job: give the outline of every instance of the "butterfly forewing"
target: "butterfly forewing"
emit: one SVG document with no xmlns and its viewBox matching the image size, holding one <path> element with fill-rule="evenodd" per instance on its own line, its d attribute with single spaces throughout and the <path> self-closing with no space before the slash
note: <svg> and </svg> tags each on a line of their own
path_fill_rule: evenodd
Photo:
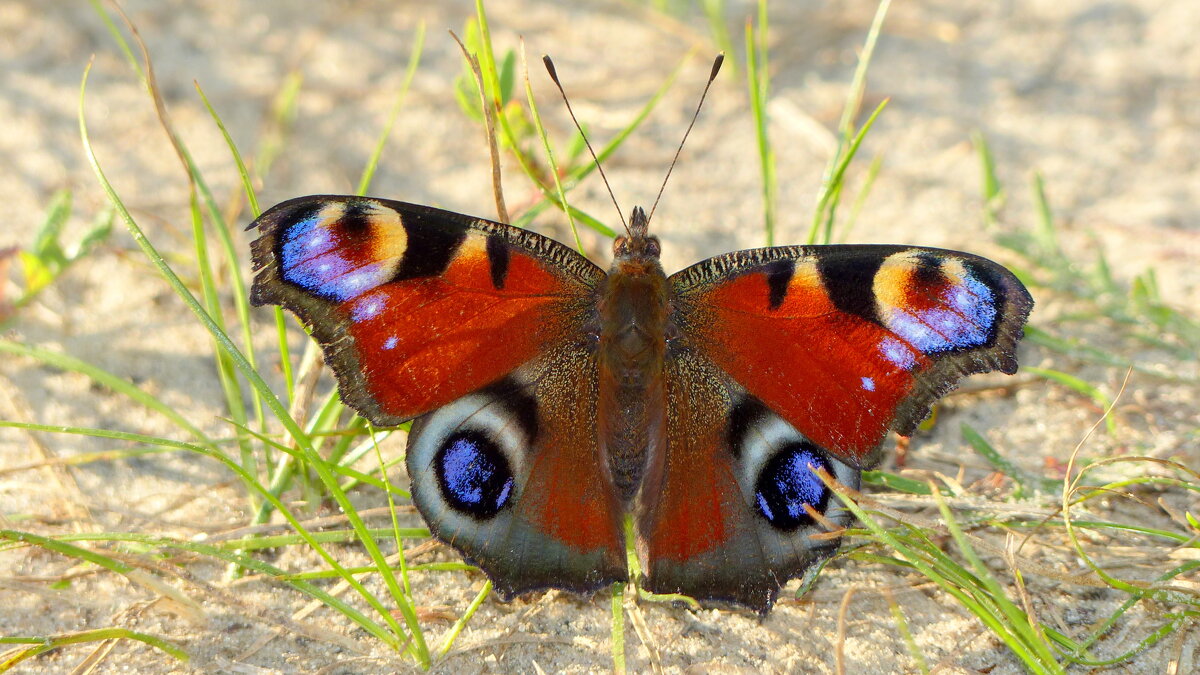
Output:
<svg viewBox="0 0 1200 675">
<path fill-rule="evenodd" d="M 968 374 L 997 370 L 1011 374 L 1016 368 L 1015 347 L 1033 302 L 1026 290 L 1009 271 L 985 258 L 946 250 L 893 246 L 847 245 L 843 246 L 783 247 L 735 252 L 704 261 L 672 276 L 674 319 L 682 343 L 707 355 L 719 368 L 820 447 L 859 467 L 876 464 L 880 444 L 889 428 L 907 436 L 927 416 L 932 403 Z"/>
<path fill-rule="evenodd" d="M 353 197 L 319 196 L 294 199 L 275 206 L 254 222 L 261 234 L 253 245 L 255 279 L 251 296 L 254 304 L 278 303 L 298 314 L 324 348 L 326 360 L 337 374 L 343 399 L 377 425 L 393 425 L 445 405 L 508 374 L 551 345 L 578 334 L 591 309 L 593 290 L 605 274 L 593 263 L 553 240 L 510 226 L 415 204 Z"/>
</svg>

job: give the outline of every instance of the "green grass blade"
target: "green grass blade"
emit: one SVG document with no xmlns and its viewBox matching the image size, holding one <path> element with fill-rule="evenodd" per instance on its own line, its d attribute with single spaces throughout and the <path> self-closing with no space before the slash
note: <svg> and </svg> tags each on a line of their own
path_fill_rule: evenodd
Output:
<svg viewBox="0 0 1200 675">
<path fill-rule="evenodd" d="M 1077 377 L 1060 371 L 1032 366 L 1026 366 L 1023 370 L 1027 373 L 1032 374 L 1062 385 L 1090 399 L 1103 410 L 1108 410 L 1114 402 L 1096 387 Z M 1112 415 L 1107 415 L 1105 419 L 1106 429 L 1110 435 L 1116 434 L 1116 418 Z"/>
<path fill-rule="evenodd" d="M 214 447 L 210 438 L 202 431 L 172 408 L 157 398 L 116 375 L 70 355 L 16 342 L 0 339 L 0 352 L 24 356 L 59 370 L 78 373 L 87 377 L 97 384 L 113 392 L 123 396 L 147 409 L 160 414 L 203 444 Z"/>
<path fill-rule="evenodd" d="M 982 200 L 985 224 L 990 228 L 994 227 L 998 221 L 1003 208 L 1005 196 L 1002 185 L 998 177 L 994 158 L 989 144 L 981 132 L 977 130 L 972 133 L 972 141 L 979 155 L 981 172 L 982 194 Z"/>
<path fill-rule="evenodd" d="M 850 90 L 843 108 L 838 127 L 838 145 L 825 170 L 813 220 L 807 240 L 808 244 L 818 243 L 818 233 L 824 231 L 823 243 L 829 243 L 836 215 L 836 208 L 844 179 L 845 169 L 874 118 L 882 108 L 882 103 L 856 136 L 853 122 L 861 107 L 866 85 L 866 75 L 885 19 L 890 6 L 890 0 L 882 0 L 877 7 L 850 85 Z"/>
<path fill-rule="evenodd" d="M 747 78 L 749 88 L 752 116 L 755 123 L 756 139 L 760 162 L 765 240 L 768 247 L 774 245 L 775 235 L 777 180 L 775 176 L 775 156 L 769 140 L 766 105 L 769 92 L 768 53 L 767 43 L 768 29 L 767 0 L 758 0 L 758 26 L 756 30 L 752 21 L 747 20 L 746 28 Z"/>
<path fill-rule="evenodd" d="M 1061 481 L 1046 479 L 1032 475 L 1019 468 L 1000 453 L 976 430 L 966 423 L 959 426 L 965 441 L 982 457 L 998 471 L 1013 480 L 1015 487 L 1012 498 L 1020 499 L 1032 492 L 1040 492 L 1046 494 L 1054 494 L 1060 491 L 1062 487 Z"/>
<path fill-rule="evenodd" d="M 90 65 L 82 78 L 79 103 L 79 120 L 81 137 L 86 156 L 99 182 L 139 246 L 171 287 L 216 340 L 220 348 L 225 350 L 246 379 L 260 391 L 264 401 L 292 437 L 296 439 L 316 471 L 358 532 L 365 529 L 353 506 L 339 489 L 336 478 L 323 464 L 311 444 L 307 442 L 303 432 L 264 381 L 220 327 L 186 287 L 150 242 L 130 214 L 106 177 L 93 151 L 87 131 L 84 106 L 87 77 Z M 398 636 L 404 633 L 389 611 L 352 576 L 346 575 L 346 581 L 375 609 Z M 428 666 L 428 653 L 411 607 L 400 601 L 399 606 L 414 630 L 413 641 L 419 664 Z M 335 568 L 341 569 L 341 565 L 313 541 L 314 548 Z M 363 541 L 371 552 L 373 542 Z M 379 552 L 376 546 L 371 557 L 376 558 Z M 393 638 L 392 645 L 401 643 L 397 638 Z M 265 490 L 263 495 L 276 499 Z M 252 477 L 244 475 L 243 479 L 253 481 Z M 240 467 L 235 467 L 239 474 L 244 474 Z M 281 508 L 283 503 L 276 503 L 275 508 Z"/>
<path fill-rule="evenodd" d="M 846 171 L 876 119 L 889 103 L 889 99 L 885 99 L 876 108 L 851 141 L 848 150 L 841 154 L 840 160 L 836 164 L 828 180 L 824 183 L 808 236 L 808 244 L 817 243 L 818 233 L 822 231 L 830 234 L 836 211 L 835 204 L 842 187 Z"/>
<path fill-rule="evenodd" d="M 524 76 L 526 99 L 534 126 L 545 150 L 558 201 L 560 207 L 567 215 L 570 228 L 574 238 L 577 250 L 582 254 L 585 252 L 572 211 L 568 204 L 553 149 L 541 119 L 534 99 L 532 87 L 529 79 L 528 66 L 524 50 L 523 42 L 521 48 L 521 60 Z"/>
<path fill-rule="evenodd" d="M 0 673 L 6 672 L 21 662 L 48 652 L 70 645 L 121 639 L 138 641 L 160 650 L 178 660 L 187 663 L 190 658 L 188 653 L 167 640 L 151 635 L 119 627 L 110 627 L 42 637 L 28 637 L 20 636 L 6 637 L 0 636 L 0 644 L 30 644 L 34 646 L 24 650 L 17 650 L 9 656 L 0 660 Z"/>
<path fill-rule="evenodd" d="M 611 589 L 611 631 L 610 648 L 613 661 L 613 672 L 622 674 L 627 672 L 625 654 L 624 610 L 623 606 L 626 584 L 617 582 Z"/>
<path fill-rule="evenodd" d="M 416 29 L 413 47 L 410 53 L 406 70 L 400 89 L 398 90 L 386 122 L 360 178 L 356 191 L 356 195 L 366 195 L 385 146 L 400 112 L 405 98 L 420 61 L 423 49 L 425 30 L 425 23 L 421 20 Z"/>
<path fill-rule="evenodd" d="M 439 659 L 445 656 L 450 650 L 464 628 L 490 594 L 493 587 L 490 578 L 484 584 L 464 613 L 450 628 L 447 632 L 442 644 L 437 653 Z"/>
</svg>

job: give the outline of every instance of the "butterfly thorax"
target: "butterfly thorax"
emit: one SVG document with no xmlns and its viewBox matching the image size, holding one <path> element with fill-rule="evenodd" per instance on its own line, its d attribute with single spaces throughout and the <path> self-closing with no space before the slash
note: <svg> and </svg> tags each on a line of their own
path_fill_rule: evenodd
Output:
<svg viewBox="0 0 1200 675">
<path fill-rule="evenodd" d="M 629 237 L 620 237 L 614 243 L 614 262 L 599 295 L 600 335 L 598 353 L 598 425 L 599 447 L 611 480 L 622 499 L 628 503 L 635 497 L 646 469 L 646 457 L 661 455 L 660 446 L 665 436 L 665 388 L 663 366 L 666 353 L 667 313 L 667 281 L 659 260 L 660 247 L 657 238 L 647 235 L 645 213 L 640 208 L 634 210 Z"/>
</svg>

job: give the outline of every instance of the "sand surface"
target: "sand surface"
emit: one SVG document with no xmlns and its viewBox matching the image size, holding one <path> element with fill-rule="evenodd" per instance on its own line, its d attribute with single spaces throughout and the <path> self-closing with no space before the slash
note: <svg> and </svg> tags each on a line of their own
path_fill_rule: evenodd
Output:
<svg viewBox="0 0 1200 675">
<path fill-rule="evenodd" d="M 1153 267 L 1164 299 L 1180 309 L 1200 306 L 1200 9 L 1193 0 L 896 2 L 872 64 L 866 104 L 892 98 L 852 171 L 856 190 L 870 157 L 882 156 L 882 169 L 850 239 L 961 248 L 1016 263 L 983 227 L 974 129 L 988 137 L 1009 196 L 1002 227 L 1032 229 L 1036 216 L 1028 185 L 1034 169 L 1044 176 L 1064 249 L 1083 266 L 1103 250 L 1120 283 Z M 271 128 L 271 103 L 290 72 L 304 76 L 294 124 L 260 192 L 264 206 L 302 194 L 352 192 L 401 81 L 417 23 L 427 25 L 426 52 L 372 187 L 375 194 L 494 218 L 487 151 L 480 130 L 460 111 L 452 91 L 462 58 L 446 30 L 461 31 L 474 10 L 471 2 L 160 1 L 125 2 L 151 53 L 171 115 L 214 191 L 239 224 L 250 221 L 228 151 L 192 86 L 199 82 L 244 152 L 251 155 Z M 76 193 L 66 240 L 75 240 L 106 203 L 81 149 L 76 116 L 80 77 L 94 54 L 86 117 L 103 168 L 151 239 L 182 270 L 191 269 L 187 182 L 145 95 L 95 11 L 81 1 L 0 0 L 0 191 L 7 209 L 0 246 L 28 246 L 55 189 Z M 318 610 L 304 624 L 345 638 L 313 639 L 291 631 L 259 645 L 305 598 L 291 589 L 254 581 L 223 589 L 222 567 L 203 561 L 186 567 L 206 587 L 167 578 L 203 605 L 203 619 L 183 619 L 144 588 L 36 548 L 0 551 L 0 635 L 44 635 L 116 625 L 162 636 L 193 654 L 187 666 L 138 643 L 119 643 L 95 672 L 386 672 L 412 669 L 336 614 Z M 892 590 L 926 659 L 941 673 L 1021 673 L 1021 666 L 978 622 L 936 589 L 891 567 L 841 560 L 833 562 L 803 604 L 785 599 L 765 621 L 744 613 L 642 604 L 647 639 L 627 630 L 630 669 L 676 672 L 834 672 L 839 648 L 848 673 L 916 672 L 881 591 Z M 552 53 L 581 117 L 601 143 L 626 124 L 690 49 L 698 50 L 653 116 L 605 166 L 622 207 L 651 203 L 716 51 L 701 17 L 672 18 L 624 3 L 491 0 L 489 8 L 496 48 L 514 48 L 522 35 L 531 55 Z M 229 434 L 208 336 L 119 227 L 112 238 L 22 312 L 3 337 L 66 352 L 144 387 L 213 435 Z M 200 456 L 165 454 L 65 469 L 15 469 L 50 458 L 123 447 L 120 443 L 0 429 L 0 527 L 45 533 L 130 531 L 184 538 L 232 530 L 248 522 L 243 490 L 230 473 Z M 876 7 L 867 1 L 772 3 L 772 136 L 778 155 L 781 244 L 803 240 L 857 53 Z M 655 217 L 668 272 L 710 255 L 762 244 L 757 153 L 744 83 L 730 67 L 715 85 Z M 989 469 L 961 440 L 960 425 L 968 422 L 1022 469 L 1053 475 L 1101 413 L 1092 402 L 1062 387 L 1020 375 L 1014 388 L 949 398 L 933 430 L 913 438 L 908 466 L 960 477 L 974 500 L 986 500 Z M 439 672 L 586 672 L 609 669 L 609 600 L 552 593 L 507 604 L 487 600 Z M 178 437 L 175 425 L 73 375 L 6 354 L 0 357 L 0 414 L 2 419 L 116 429 Z M 1116 434 L 1096 434 L 1082 448 L 1084 458 L 1134 453 L 1198 463 L 1196 385 L 1134 374 L 1121 401 Z M 1127 340 L 1107 321 L 1055 322 L 1079 304 L 1044 287 L 1032 323 L 1126 357 L 1196 378 L 1196 362 Z M 1123 596 L 1035 577 L 1030 583 L 1041 620 L 1076 637 L 1110 613 Z M 419 605 L 461 614 L 483 582 L 481 575 L 431 573 L 415 582 Z M 1022 346 L 1021 363 L 1062 369 L 1115 396 L 1125 369 L 1084 363 L 1034 345 Z M 1195 631 L 1184 631 L 1117 668 L 1116 672 L 1163 673 L 1175 657 L 1183 673 L 1194 667 Z M 1121 654 L 1162 622 L 1161 608 L 1138 606 L 1096 647 L 1099 656 Z M 532 75 L 544 118 L 562 144 L 570 122 L 539 67 Z M 94 648 L 80 645 L 22 664 L 18 672 L 69 672 Z M 1066 574 L 1083 571 L 1055 534 L 1025 552 Z M 594 179 L 574 194 L 580 208 L 615 222 L 602 185 Z M 518 209 L 535 198 L 517 166 L 506 161 L 509 204 Z M 317 557 L 287 549 L 269 557 L 282 568 L 318 569 Z M 733 1 L 726 15 L 736 37 L 752 7 Z M 565 223 L 547 212 L 536 229 L 563 239 Z M 585 245 L 605 265 L 607 241 L 585 232 Z M 430 612 L 425 625 L 434 645 L 449 624 Z M 266 312 L 255 330 L 266 350 L 274 335 Z M 838 609 L 852 588 L 843 641 L 838 634 Z M 1119 517 L 1166 522 L 1164 512 L 1148 509 Z M 334 547 L 348 564 L 365 560 L 360 549 Z M 54 590 L 46 580 L 76 572 L 67 590 Z M 355 495 L 365 507 L 385 505 L 376 491 Z M 1172 492 L 1167 501 L 1178 512 L 1196 505 Z M 967 387 L 1010 383 L 981 376 Z M 1096 539 L 1115 556 L 1120 541 Z M 422 560 L 456 559 L 439 549 Z M 1002 530 L 979 533 L 1002 545 Z"/>
</svg>

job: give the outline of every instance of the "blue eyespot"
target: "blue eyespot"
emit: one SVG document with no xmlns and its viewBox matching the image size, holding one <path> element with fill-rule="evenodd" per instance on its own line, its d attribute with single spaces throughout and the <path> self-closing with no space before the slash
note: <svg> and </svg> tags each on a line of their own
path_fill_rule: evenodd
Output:
<svg viewBox="0 0 1200 675">
<path fill-rule="evenodd" d="M 754 497 L 759 513 L 775 528 L 788 531 L 812 524 L 813 520 L 804 509 L 805 503 L 822 514 L 826 508 L 830 492 L 813 470 L 823 468 L 830 471 L 828 461 L 810 444 L 796 444 L 787 446 L 769 459 L 763 468 L 756 483 Z"/>
<path fill-rule="evenodd" d="M 960 281 L 948 286 L 940 295 L 937 306 L 921 310 L 897 308 L 892 311 L 888 319 L 888 328 L 926 354 L 977 347 L 987 343 L 996 319 L 997 307 L 993 292 L 987 285 L 969 274 Z"/>
<path fill-rule="evenodd" d="M 514 483 L 514 477 L 506 457 L 497 445 L 483 434 L 476 431 L 463 431 L 452 435 L 446 440 L 434 458 L 434 467 L 442 493 L 448 504 L 454 509 L 479 519 L 491 518 L 506 506 L 511 496 Z"/>
</svg>

